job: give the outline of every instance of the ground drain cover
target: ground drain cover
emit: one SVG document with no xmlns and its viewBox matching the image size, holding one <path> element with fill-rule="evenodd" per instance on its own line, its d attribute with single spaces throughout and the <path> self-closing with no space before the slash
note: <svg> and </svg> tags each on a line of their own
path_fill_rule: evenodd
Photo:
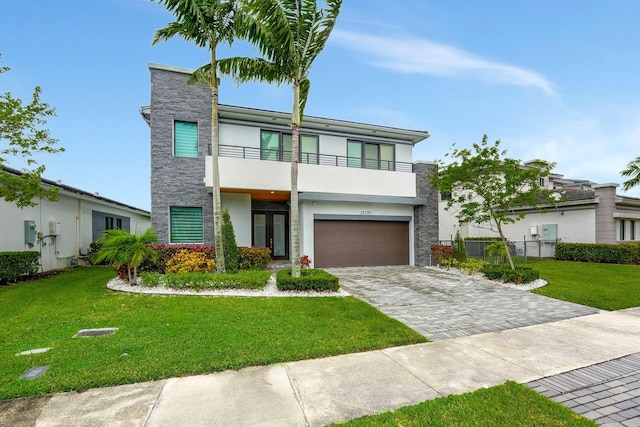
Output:
<svg viewBox="0 0 640 427">
<path fill-rule="evenodd" d="M 84 329 L 79 331 L 74 337 L 90 337 L 108 335 L 113 334 L 119 329 L 117 328 L 99 328 L 97 329 Z"/>
<path fill-rule="evenodd" d="M 25 351 L 14 355 L 16 356 L 20 356 L 38 354 L 43 353 L 48 351 L 52 348 L 38 348 L 40 349 L 36 349 Z"/>
<path fill-rule="evenodd" d="M 20 376 L 20 379 L 34 379 L 44 374 L 49 367 L 49 365 L 45 365 L 43 366 L 36 367 L 30 369 Z"/>
</svg>

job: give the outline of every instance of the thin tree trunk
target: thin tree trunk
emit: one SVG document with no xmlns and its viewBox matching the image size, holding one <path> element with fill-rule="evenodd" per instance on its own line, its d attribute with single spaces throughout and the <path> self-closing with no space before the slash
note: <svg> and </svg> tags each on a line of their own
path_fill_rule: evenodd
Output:
<svg viewBox="0 0 640 427">
<path fill-rule="evenodd" d="M 503 233 L 501 225 L 497 220 L 496 223 L 501 240 L 504 247 L 506 256 L 509 262 L 509 264 L 512 270 L 515 270 L 515 266 L 512 259 L 509 249 L 507 240 Z"/>
<path fill-rule="evenodd" d="M 211 108 L 212 112 L 211 121 L 211 149 L 213 189 L 212 193 L 213 199 L 214 234 L 216 261 L 216 268 L 217 272 L 222 274 L 226 273 L 223 244 L 222 219 L 221 199 L 220 192 L 219 158 L 219 134 L 218 103 L 219 99 L 216 52 L 215 46 L 211 45 L 211 74 L 210 78 L 211 98 Z"/>
<path fill-rule="evenodd" d="M 292 277 L 296 278 L 301 276 L 300 255 L 299 220 L 298 182 L 299 133 L 300 123 L 300 110 L 299 89 L 300 85 L 297 80 L 294 84 L 294 98 L 291 127 L 292 131 L 291 173 L 290 219 L 290 236 L 291 250 L 290 252 Z"/>
</svg>

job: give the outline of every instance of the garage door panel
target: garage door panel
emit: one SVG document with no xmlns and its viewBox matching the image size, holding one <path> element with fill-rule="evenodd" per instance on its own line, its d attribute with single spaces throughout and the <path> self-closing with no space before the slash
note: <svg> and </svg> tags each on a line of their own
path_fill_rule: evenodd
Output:
<svg viewBox="0 0 640 427">
<path fill-rule="evenodd" d="M 378 265 L 409 265 L 409 222 L 381 221 L 347 221 L 315 220 L 314 225 L 314 249 L 315 255 L 314 264 L 318 267 L 371 266 Z"/>
</svg>

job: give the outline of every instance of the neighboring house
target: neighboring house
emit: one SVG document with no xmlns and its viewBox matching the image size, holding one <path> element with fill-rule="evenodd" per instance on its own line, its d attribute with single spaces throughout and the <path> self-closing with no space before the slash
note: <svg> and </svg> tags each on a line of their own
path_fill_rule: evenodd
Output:
<svg viewBox="0 0 640 427">
<path fill-rule="evenodd" d="M 0 251 L 40 251 L 41 271 L 45 271 L 63 268 L 76 264 L 81 257 L 89 253 L 90 244 L 98 238 L 99 233 L 106 229 L 118 228 L 134 232 L 142 232 L 150 226 L 150 216 L 149 212 L 75 188 L 42 178 L 42 186 L 58 188 L 58 201 L 50 201 L 46 199 L 34 200 L 38 203 L 33 207 L 18 208 L 15 203 L 0 198 Z M 17 175 L 21 175 L 20 171 L 5 167 L 4 171 Z"/>
<path fill-rule="evenodd" d="M 428 132 L 401 129 L 330 119 L 305 116 L 301 130 L 299 175 L 300 225 L 301 254 L 309 255 L 316 267 L 372 265 L 428 265 L 430 243 L 438 242 L 437 193 L 429 186 L 426 177 L 436 166 L 431 163 L 413 162 L 412 152 L 415 144 L 429 137 Z M 150 126 L 151 142 L 151 179 L 152 223 L 162 243 L 213 243 L 211 136 L 211 96 L 208 87 L 185 84 L 192 71 L 163 65 L 150 64 L 151 84 L 151 106 L 141 108 L 141 114 Z M 291 137 L 289 113 L 221 105 L 219 113 L 220 130 L 219 165 L 222 207 L 229 209 L 238 245 L 243 246 L 270 247 L 274 259 L 289 260 L 290 246 L 290 225 L 289 221 Z"/>
<path fill-rule="evenodd" d="M 527 217 L 513 224 L 504 225 L 505 236 L 512 241 L 528 240 L 546 242 L 599 243 L 613 244 L 640 240 L 640 199 L 616 194 L 617 183 L 598 184 L 585 180 L 568 179 L 558 174 L 552 174 L 539 184 L 553 190 L 557 193 L 558 202 L 554 205 L 545 207 L 543 211 L 522 207 L 513 212 L 525 212 Z M 454 211 L 445 211 L 447 195 L 443 193 L 440 198 L 440 240 L 444 241 L 451 240 L 459 229 L 461 237 L 476 237 L 495 236 L 498 234 L 471 224 L 458 224 Z"/>
</svg>

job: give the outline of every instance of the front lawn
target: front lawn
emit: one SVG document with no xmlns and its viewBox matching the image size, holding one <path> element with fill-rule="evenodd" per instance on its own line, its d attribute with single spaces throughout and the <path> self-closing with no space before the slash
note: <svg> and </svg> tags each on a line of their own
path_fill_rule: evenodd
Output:
<svg viewBox="0 0 640 427">
<path fill-rule="evenodd" d="M 640 266 L 632 265 L 609 264 L 563 261 L 553 261 L 549 260 L 536 263 L 531 267 L 540 272 L 540 277 L 550 282 L 547 286 L 534 290 L 535 293 L 563 300 L 607 310 L 617 310 L 632 307 L 640 306 Z"/>
<path fill-rule="evenodd" d="M 425 338 L 403 325 L 353 297 L 299 298 L 256 298 L 143 295 L 118 293 L 106 289 L 105 285 L 115 274 L 109 267 L 80 268 L 42 280 L 0 288 L 0 322 L 2 329 L 0 336 L 0 399 L 37 395 L 167 378 L 350 353 L 423 342 Z M 86 338 L 72 338 L 80 329 L 118 327 L 114 335 Z M 31 380 L 18 379 L 27 369 L 50 364 L 48 371 L 41 377 Z M 47 353 L 24 356 L 14 356 L 19 352 L 51 346 Z"/>
<path fill-rule="evenodd" d="M 503 385 L 459 395 L 454 395 L 403 408 L 396 411 L 361 418 L 339 425 L 345 427 L 367 427 L 371 426 L 406 427 L 420 426 L 443 427 L 447 426 L 526 427 L 535 426 L 544 427 L 548 426 L 595 427 L 596 423 L 576 414 L 569 409 L 547 398 L 524 386 L 513 382 L 508 382 Z"/>
</svg>

